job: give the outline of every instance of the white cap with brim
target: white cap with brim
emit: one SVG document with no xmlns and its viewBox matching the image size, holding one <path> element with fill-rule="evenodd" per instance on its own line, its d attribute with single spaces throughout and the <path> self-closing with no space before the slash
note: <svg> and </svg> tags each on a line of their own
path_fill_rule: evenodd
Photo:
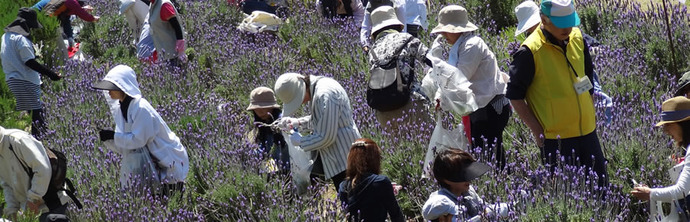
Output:
<svg viewBox="0 0 690 222">
<path fill-rule="evenodd" d="M 275 93 L 278 98 L 282 101 L 283 105 L 283 116 L 289 116 L 298 110 L 302 103 L 304 99 L 306 92 L 306 82 L 302 79 L 306 78 L 303 75 L 295 73 L 285 73 L 280 76 L 276 81 L 274 88 Z"/>
<path fill-rule="evenodd" d="M 442 216 L 450 214 L 451 215 L 459 215 L 460 211 L 457 204 L 456 204 L 451 200 L 447 197 L 443 195 L 436 195 L 430 197 L 425 203 L 422 209 L 422 215 L 424 219 L 431 220 L 435 220 Z"/>
<path fill-rule="evenodd" d="M 525 32 L 530 28 L 540 23 L 541 21 L 539 10 L 539 8 L 533 0 L 529 0 L 522 3 L 515 8 L 515 13 L 518 20 L 517 30 L 516 28 L 515 37 Z"/>
</svg>

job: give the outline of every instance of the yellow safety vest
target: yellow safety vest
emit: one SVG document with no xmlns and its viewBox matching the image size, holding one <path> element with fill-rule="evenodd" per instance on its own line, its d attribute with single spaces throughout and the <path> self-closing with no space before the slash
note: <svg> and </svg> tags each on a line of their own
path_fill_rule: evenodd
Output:
<svg viewBox="0 0 690 222">
<path fill-rule="evenodd" d="M 578 95 L 574 87 L 578 77 L 586 77 L 584 65 L 584 43 L 581 31 L 577 28 L 573 28 L 569 38 L 565 54 L 561 47 L 548 42 L 541 29 L 537 28 L 522 44 L 530 49 L 534 57 L 535 69 L 534 78 L 526 94 L 526 101 L 544 129 L 545 139 L 568 138 L 583 136 L 595 131 L 595 111 L 592 97 L 588 91 Z"/>
</svg>

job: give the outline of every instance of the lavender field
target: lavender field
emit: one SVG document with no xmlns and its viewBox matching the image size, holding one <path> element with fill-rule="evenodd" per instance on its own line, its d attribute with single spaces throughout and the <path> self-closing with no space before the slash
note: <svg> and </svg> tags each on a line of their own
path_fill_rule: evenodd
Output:
<svg viewBox="0 0 690 222">
<path fill-rule="evenodd" d="M 423 159 L 435 122 L 406 127 L 397 135 L 378 125 L 373 111 L 365 102 L 365 86 L 368 68 L 365 54 L 359 44 L 359 26 L 351 20 L 328 20 L 320 17 L 312 0 L 289 0 L 288 21 L 274 34 L 250 34 L 236 29 L 243 17 L 241 11 L 223 0 L 180 0 L 182 23 L 186 30 L 188 62 L 180 69 L 170 69 L 164 65 L 143 64 L 136 59 L 132 38 L 124 17 L 118 14 L 119 0 L 87 0 L 101 20 L 94 24 L 85 24 L 79 36 L 87 61 L 56 62 L 47 45 L 41 60 L 52 65 L 66 77 L 60 82 L 45 81 L 43 88 L 46 118 L 50 131 L 42 140 L 45 145 L 66 153 L 69 161 L 69 176 L 75 183 L 85 209 L 69 208 L 72 221 L 339 221 L 346 218 L 329 183 L 322 183 L 305 196 L 297 197 L 291 194 L 292 185 L 287 177 L 262 172 L 260 158 L 252 153 L 258 147 L 245 137 L 252 125 L 246 108 L 250 90 L 259 86 L 272 87 L 278 75 L 288 72 L 329 76 L 337 79 L 349 93 L 356 122 L 362 135 L 376 140 L 384 151 L 383 174 L 404 187 L 396 197 L 409 221 L 422 221 L 421 208 L 430 193 L 437 189 L 435 181 L 421 178 Z M 651 127 L 658 121 L 661 103 L 672 96 L 679 74 L 690 68 L 690 18 L 686 6 L 667 2 L 667 15 L 660 3 L 634 0 L 578 0 L 576 6 L 582 20 L 581 28 L 602 43 L 594 55 L 595 67 L 604 91 L 614 99 L 613 120 L 606 124 L 603 106 L 597 109 L 597 128 L 608 163 L 611 187 L 601 189 L 586 179 L 587 171 L 571 167 L 558 169 L 552 174 L 540 164 L 538 150 L 527 127 L 513 114 L 504 134 L 509 170 L 489 172 L 474 184 L 486 202 L 520 202 L 511 207 L 508 218 L 483 218 L 490 221 L 648 221 L 648 204 L 632 198 L 628 181 L 633 178 L 652 187 L 672 184 L 666 170 L 674 164 L 668 156 L 681 153 L 661 130 Z M 192 164 L 184 195 L 163 199 L 146 191 L 124 191 L 118 183 L 120 156 L 108 150 L 98 139 L 98 129 L 114 127 L 106 101 L 91 85 L 120 63 L 135 68 L 144 97 L 150 101 L 187 148 Z M 507 71 L 511 52 L 517 49 L 522 39 L 514 37 L 515 18 L 512 10 L 520 0 L 441 0 L 429 4 L 429 27 L 435 26 L 436 14 L 444 5 L 457 4 L 467 7 L 472 21 L 480 27 L 478 32 L 496 54 L 501 69 Z M 3 80 L 0 89 L 0 123 L 3 127 L 24 129 L 29 126 L 29 117 L 14 110 L 14 102 Z M 0 20 L 6 25 L 13 19 L 17 8 L 32 5 L 35 1 L 0 0 Z M 471 151 L 483 162 L 494 163 L 490 155 L 480 149 Z M 433 39 L 427 32 L 421 34 L 422 41 L 429 45 Z M 529 190 L 530 196 L 524 201 L 518 190 Z M 597 198 L 592 190 L 606 192 L 606 198 Z M 33 217 L 26 215 L 18 221 L 34 221 Z M 670 28 L 664 22 L 668 13 Z M 46 24 L 49 18 L 42 17 L 41 23 Z"/>
</svg>

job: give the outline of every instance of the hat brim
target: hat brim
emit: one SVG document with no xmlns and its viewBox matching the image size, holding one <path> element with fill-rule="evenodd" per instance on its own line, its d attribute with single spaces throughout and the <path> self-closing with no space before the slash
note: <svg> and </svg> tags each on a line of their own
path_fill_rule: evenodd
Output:
<svg viewBox="0 0 690 222">
<path fill-rule="evenodd" d="M 665 124 L 672 123 L 676 123 L 685 121 L 690 120 L 690 116 L 684 118 L 683 119 L 670 121 L 661 121 L 656 124 L 655 123 L 655 127 L 660 127 L 664 125 Z"/>
<path fill-rule="evenodd" d="M 567 28 L 574 27 L 580 25 L 580 19 L 577 13 L 578 12 L 575 12 L 571 14 L 566 16 L 550 16 L 549 18 L 554 25 L 558 28 Z"/>
<path fill-rule="evenodd" d="M 296 92 L 295 97 L 290 101 L 283 101 L 283 112 L 282 116 L 289 116 L 293 114 L 299 109 L 302 104 L 304 97 L 306 93 L 304 87 L 298 87 L 299 92 Z M 301 84 L 301 86 L 305 85 Z"/>
<path fill-rule="evenodd" d="M 252 104 L 247 107 L 246 110 L 250 111 L 255 109 L 264 108 L 279 108 L 281 107 L 277 104 L 270 104 L 266 103 L 264 104 Z"/>
<path fill-rule="evenodd" d="M 518 24 L 516 31 L 515 36 L 517 36 L 525 32 L 532 27 L 539 24 L 541 21 L 540 15 L 537 13 L 535 13 L 526 20 Z"/>
<path fill-rule="evenodd" d="M 435 27 L 432 31 L 431 34 L 442 33 L 440 32 L 452 33 L 456 33 L 469 32 L 474 31 L 478 29 L 478 27 L 471 22 L 468 22 L 462 26 L 458 25 L 449 24 L 445 25 L 440 24 Z"/>
<path fill-rule="evenodd" d="M 480 162 L 472 162 L 471 164 L 464 169 L 462 174 L 456 175 L 451 178 L 448 178 L 449 181 L 454 182 L 469 182 L 481 176 L 490 170 L 492 168 L 488 165 Z"/>
<path fill-rule="evenodd" d="M 102 80 L 92 86 L 92 88 L 102 90 L 112 90 L 123 91 L 113 83 L 109 81 L 105 80 Z"/>
<path fill-rule="evenodd" d="M 396 19 L 388 19 L 376 25 L 372 28 L 371 34 L 372 32 L 372 36 L 373 34 L 381 30 L 386 27 L 396 25 L 403 26 L 402 22 L 401 22 Z"/>
</svg>

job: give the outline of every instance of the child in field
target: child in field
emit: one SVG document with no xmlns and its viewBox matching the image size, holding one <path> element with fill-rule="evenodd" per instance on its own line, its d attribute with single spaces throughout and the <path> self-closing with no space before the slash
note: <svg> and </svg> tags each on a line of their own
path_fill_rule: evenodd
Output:
<svg viewBox="0 0 690 222">
<path fill-rule="evenodd" d="M 272 89 L 265 87 L 258 87 L 251 91 L 250 98 L 250 104 L 246 109 L 251 112 L 256 127 L 251 132 L 252 141 L 259 145 L 262 155 L 271 157 L 280 167 L 280 172 L 289 173 L 289 160 L 290 160 L 287 143 L 281 132 L 275 132 L 269 127 L 263 126 L 259 123 L 270 124 L 281 117 L 282 111 L 277 103 Z"/>
<path fill-rule="evenodd" d="M 439 221 L 480 221 L 482 216 L 494 217 L 499 216 L 503 217 L 507 216 L 508 205 L 503 203 L 490 205 L 485 205 L 483 199 L 479 196 L 471 185 L 471 181 L 479 177 L 489 171 L 491 167 L 483 163 L 478 162 L 468 153 L 459 149 L 447 149 L 440 152 L 435 158 L 433 165 L 433 174 L 441 188 L 437 191 L 431 194 L 422 209 L 423 216 L 426 220 Z M 524 197 L 524 191 L 521 191 Z"/>
<path fill-rule="evenodd" d="M 124 187 L 129 187 L 139 181 L 129 180 L 137 176 L 150 179 L 143 181 L 144 185 L 160 180 L 163 185 L 163 193 L 168 194 L 172 191 L 182 191 L 185 179 L 189 170 L 189 159 L 186 149 L 181 143 L 179 138 L 175 135 L 148 101 L 142 97 L 134 70 L 124 65 L 118 65 L 109 71 L 103 79 L 93 86 L 94 89 L 107 90 L 107 99 L 116 125 L 115 130 L 100 130 L 99 134 L 100 138 L 109 149 L 122 155 L 120 182 Z M 152 159 L 154 164 L 150 164 Z"/>
</svg>

